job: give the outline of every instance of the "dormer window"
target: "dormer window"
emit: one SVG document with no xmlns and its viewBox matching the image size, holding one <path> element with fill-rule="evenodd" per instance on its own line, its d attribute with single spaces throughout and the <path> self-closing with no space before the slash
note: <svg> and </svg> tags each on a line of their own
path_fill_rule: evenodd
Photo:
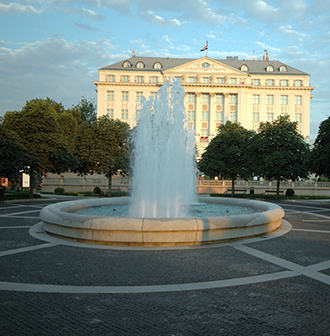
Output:
<svg viewBox="0 0 330 336">
<path fill-rule="evenodd" d="M 247 65 L 242 65 L 240 70 L 243 71 L 248 71 L 249 70 Z"/>
<path fill-rule="evenodd" d="M 153 69 L 161 69 L 162 67 L 161 63 L 160 62 L 156 62 L 153 67 L 155 68 Z"/>
<path fill-rule="evenodd" d="M 274 67 L 272 65 L 268 65 L 266 68 L 266 71 L 269 72 L 273 72 L 274 71 Z"/>
<path fill-rule="evenodd" d="M 144 63 L 143 62 L 139 62 L 136 64 L 136 68 L 141 69 L 145 67 Z"/>
<path fill-rule="evenodd" d="M 287 72 L 287 70 L 286 66 L 282 65 L 281 65 L 279 69 L 280 72 Z"/>
<path fill-rule="evenodd" d="M 128 61 L 126 61 L 123 63 L 123 67 L 126 68 L 131 68 L 132 64 Z"/>
</svg>

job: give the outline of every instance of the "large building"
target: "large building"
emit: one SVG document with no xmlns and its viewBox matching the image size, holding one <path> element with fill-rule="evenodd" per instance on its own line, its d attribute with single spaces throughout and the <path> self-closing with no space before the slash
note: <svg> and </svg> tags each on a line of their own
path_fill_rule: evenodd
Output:
<svg viewBox="0 0 330 336">
<path fill-rule="evenodd" d="M 228 120 L 238 122 L 247 129 L 257 130 L 260 122 L 271 121 L 275 120 L 278 115 L 288 114 L 291 120 L 298 122 L 299 131 L 308 141 L 310 132 L 310 101 L 312 97 L 311 93 L 314 88 L 310 84 L 310 75 L 294 68 L 279 61 L 270 60 L 269 55 L 266 51 L 262 60 L 240 60 L 236 57 L 228 57 L 224 60 L 220 60 L 204 57 L 197 59 L 146 57 L 134 56 L 130 58 L 105 67 L 99 70 L 99 81 L 93 83 L 97 84 L 98 98 L 98 117 L 107 114 L 111 117 L 126 121 L 133 127 L 136 123 L 136 108 L 143 97 L 155 97 L 160 86 L 172 77 L 181 79 L 182 85 L 185 90 L 185 103 L 187 115 L 190 123 L 195 128 L 197 144 L 201 153 L 215 134 L 219 126 Z"/>
</svg>

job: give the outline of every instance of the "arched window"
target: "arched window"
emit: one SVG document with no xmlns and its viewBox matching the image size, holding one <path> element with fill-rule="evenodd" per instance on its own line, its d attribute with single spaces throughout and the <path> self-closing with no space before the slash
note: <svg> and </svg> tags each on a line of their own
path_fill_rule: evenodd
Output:
<svg viewBox="0 0 330 336">
<path fill-rule="evenodd" d="M 145 67 L 144 63 L 143 62 L 139 62 L 136 64 L 136 68 L 137 68 L 141 69 Z"/>
<path fill-rule="evenodd" d="M 249 70 L 247 65 L 243 64 L 245 65 L 242 65 L 240 70 L 243 71 L 248 71 Z"/>
<path fill-rule="evenodd" d="M 274 67 L 272 65 L 268 65 L 266 68 L 266 71 L 269 72 L 273 72 L 274 71 Z"/>
<path fill-rule="evenodd" d="M 161 69 L 162 67 L 161 63 L 160 62 L 156 62 L 153 67 L 155 68 L 153 69 Z"/>
<path fill-rule="evenodd" d="M 280 72 L 287 72 L 287 70 L 286 66 L 282 65 L 281 65 L 279 69 Z"/>
<path fill-rule="evenodd" d="M 129 61 L 125 61 L 123 64 L 123 67 L 126 68 L 131 68 L 132 65 L 131 64 Z"/>
</svg>

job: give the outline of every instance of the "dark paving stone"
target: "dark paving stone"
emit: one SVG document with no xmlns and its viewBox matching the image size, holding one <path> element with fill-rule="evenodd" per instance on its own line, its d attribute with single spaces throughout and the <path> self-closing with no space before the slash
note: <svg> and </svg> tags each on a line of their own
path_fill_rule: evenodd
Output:
<svg viewBox="0 0 330 336">
<path fill-rule="evenodd" d="M 14 216 L 12 217 L 4 217 L 0 218 L 0 229 L 1 227 L 16 226 L 32 226 L 41 221 L 40 220 L 40 219 L 24 217 L 26 218 L 15 218 Z M 0 232 L 0 238 L 1 236 L 1 230 Z"/>
<path fill-rule="evenodd" d="M 329 289 L 326 285 L 304 277 L 300 277 L 267 283 L 219 289 L 173 293 L 135 294 L 66 294 L 48 294 L 3 292 L 0 306 L 2 335 L 145 335 L 269 335 L 273 336 L 280 335 L 327 335 L 330 327 Z"/>
<path fill-rule="evenodd" d="M 65 285 L 128 286 L 173 284 L 210 281 L 266 274 L 286 270 L 278 266 L 266 262 L 260 259 L 241 252 L 229 247 L 192 250 L 150 251 L 128 251 L 87 249 L 61 246 L 7 256 L 0 258 L 0 267 L 7 271 L 0 275 L 0 280 L 9 281 L 15 277 L 15 282 L 42 283 L 47 283 Z"/>
<path fill-rule="evenodd" d="M 330 259 L 330 234 L 316 233 L 312 234 L 308 232 L 298 231 L 291 231 L 285 235 L 278 238 L 250 244 L 245 244 L 248 246 L 275 256 L 295 263 L 302 266 L 307 266 L 325 261 Z"/>
<path fill-rule="evenodd" d="M 29 235 L 29 228 L 28 228 L 0 229 L 0 251 L 4 251 L 9 250 L 25 247 L 37 245 L 44 243 L 43 241 L 36 239 Z M 0 259 L 0 265 L 2 264 L 2 256 Z M 0 275 L 1 274 L 5 274 L 4 272 L 0 271 Z M 20 256 L 19 254 L 15 256 Z M 0 266 L 1 271 L 2 267 Z"/>
</svg>

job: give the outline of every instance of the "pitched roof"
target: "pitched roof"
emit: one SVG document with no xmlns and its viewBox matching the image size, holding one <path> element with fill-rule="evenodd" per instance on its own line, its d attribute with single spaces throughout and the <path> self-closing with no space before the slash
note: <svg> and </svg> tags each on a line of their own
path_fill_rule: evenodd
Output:
<svg viewBox="0 0 330 336">
<path fill-rule="evenodd" d="M 132 57 L 102 68 L 100 70 L 114 70 L 147 71 L 165 71 L 184 64 L 194 61 L 199 59 L 187 58 L 143 57 L 137 56 Z M 266 74 L 299 75 L 309 75 L 302 71 L 296 69 L 290 66 L 279 61 L 273 60 L 249 60 L 227 59 L 214 59 L 214 60 L 237 69 L 240 70 L 242 65 L 247 65 L 248 69 L 247 73 L 252 74 Z M 265 68 L 269 65 L 273 65 L 274 71 L 272 72 L 267 72 Z M 129 68 L 124 68 L 123 65 L 125 61 L 130 62 L 132 66 Z M 161 69 L 155 69 L 154 64 L 158 62 L 161 63 L 162 67 Z M 139 62 L 143 62 L 145 68 L 137 68 L 136 65 Z M 279 68 L 283 65 L 287 68 L 287 72 L 280 72 Z"/>
</svg>

